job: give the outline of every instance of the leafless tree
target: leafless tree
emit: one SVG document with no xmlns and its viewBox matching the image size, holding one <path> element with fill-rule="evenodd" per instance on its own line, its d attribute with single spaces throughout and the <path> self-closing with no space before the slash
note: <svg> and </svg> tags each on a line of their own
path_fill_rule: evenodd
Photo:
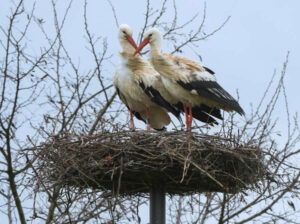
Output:
<svg viewBox="0 0 300 224">
<path fill-rule="evenodd" d="M 96 36 L 89 26 L 88 7 L 88 0 L 84 1 L 82 5 L 83 12 L 82 19 L 83 34 L 87 52 L 93 60 L 93 66 L 86 70 L 75 60 L 78 56 L 72 55 L 67 47 L 63 32 L 67 24 L 69 14 L 74 4 L 73 0 L 67 1 L 63 7 L 55 0 L 50 0 L 53 17 L 53 33 L 45 28 L 45 21 L 36 15 L 36 3 L 24 0 L 10 1 L 10 10 L 7 15 L 7 21 L 2 21 L 0 25 L 0 144 L 0 213 L 6 216 L 10 223 L 141 223 L 140 207 L 148 203 L 147 196 L 142 195 L 126 197 L 115 197 L 100 189 L 84 189 L 61 184 L 49 184 L 41 177 L 41 172 L 47 172 L 47 167 L 37 167 L 42 151 L 35 150 L 39 145 L 72 135 L 86 137 L 107 132 L 118 132 L 128 128 L 126 122 L 120 122 L 119 115 L 126 118 L 126 109 L 117 98 L 111 82 L 105 77 L 111 76 L 112 71 L 106 71 L 105 66 L 111 63 L 106 35 Z M 264 154 L 264 162 L 269 167 L 268 174 L 248 189 L 236 194 L 220 193 L 204 193 L 185 196 L 169 196 L 169 204 L 168 223 L 244 223 L 248 222 L 275 223 L 284 222 L 297 223 L 299 193 L 299 168 L 296 163 L 300 151 L 296 148 L 299 138 L 298 118 L 289 112 L 284 82 L 288 60 L 288 54 L 278 79 L 276 71 L 258 106 L 248 113 L 245 119 L 237 119 L 234 114 L 227 117 L 219 128 L 197 127 L 193 131 L 221 136 L 222 138 L 233 139 L 236 145 L 242 144 L 261 149 Z M 174 44 L 171 53 L 182 53 L 185 47 L 197 44 L 215 34 L 229 21 L 230 16 L 220 26 L 209 32 L 203 32 L 206 21 L 206 4 L 201 15 L 193 15 L 182 24 L 178 23 L 176 1 L 163 0 L 159 6 L 153 6 L 150 0 L 145 0 L 145 16 L 138 39 L 139 43 L 146 29 L 153 26 L 160 27 L 166 40 Z M 275 108 L 280 105 L 279 99 L 282 98 L 286 112 L 288 133 L 284 144 L 277 142 L 276 121 L 273 117 Z M 32 50 L 32 32 L 33 28 L 45 45 L 37 46 L 38 50 Z M 105 4 L 109 3 L 116 26 L 118 23 L 118 9 L 108 0 Z M 165 21 L 166 12 L 172 12 L 174 16 L 172 21 Z M 184 32 L 191 26 L 190 32 Z M 278 82 L 274 84 L 277 77 Z"/>
</svg>

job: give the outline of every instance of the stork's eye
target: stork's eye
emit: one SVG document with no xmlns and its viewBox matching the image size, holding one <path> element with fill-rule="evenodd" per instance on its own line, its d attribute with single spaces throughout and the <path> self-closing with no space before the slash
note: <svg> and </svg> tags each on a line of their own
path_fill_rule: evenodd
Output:
<svg viewBox="0 0 300 224">
<path fill-rule="evenodd" d="M 127 34 L 125 33 L 127 32 L 123 31 L 122 30 L 123 34 Z"/>
<path fill-rule="evenodd" d="M 149 37 L 153 36 L 152 35 L 152 34 L 153 33 L 149 34 Z"/>
</svg>

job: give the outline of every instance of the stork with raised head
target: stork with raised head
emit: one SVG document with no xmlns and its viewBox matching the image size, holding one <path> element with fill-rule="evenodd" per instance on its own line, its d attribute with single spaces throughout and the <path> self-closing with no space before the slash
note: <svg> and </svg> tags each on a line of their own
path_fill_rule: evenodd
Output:
<svg viewBox="0 0 300 224">
<path fill-rule="evenodd" d="M 150 60 L 156 71 L 158 71 L 162 77 L 163 84 L 172 96 L 177 98 L 181 103 L 186 116 L 187 131 L 191 129 L 192 119 L 193 117 L 203 122 L 211 124 L 218 122 L 213 118 L 223 119 L 220 112 L 220 109 L 227 111 L 235 111 L 241 115 L 245 114 L 243 110 L 235 99 L 217 83 L 213 71 L 203 66 L 198 63 L 188 59 L 168 54 L 161 54 L 160 49 L 162 40 L 162 36 L 159 30 L 155 28 L 151 28 L 145 33 L 144 38 L 135 53 L 135 54 L 140 52 L 145 45 L 150 44 Z"/>
<path fill-rule="evenodd" d="M 143 60 L 137 55 L 133 56 L 137 47 L 132 37 L 132 33 L 131 28 L 127 25 L 124 24 L 120 26 L 119 33 L 119 40 L 122 47 L 122 52 L 120 52 L 121 64 L 116 68 L 114 79 L 114 85 L 121 100 L 127 107 L 130 111 L 131 130 L 135 130 L 134 126 L 133 115 L 147 124 L 147 131 L 150 131 L 150 126 L 155 129 L 160 130 L 164 129 L 164 127 L 170 123 L 170 118 L 167 111 L 173 113 L 176 117 L 180 117 L 180 112 L 168 102 L 173 100 L 172 99 L 171 95 L 167 92 L 162 83 L 161 77 L 151 65 L 148 61 Z"/>
</svg>

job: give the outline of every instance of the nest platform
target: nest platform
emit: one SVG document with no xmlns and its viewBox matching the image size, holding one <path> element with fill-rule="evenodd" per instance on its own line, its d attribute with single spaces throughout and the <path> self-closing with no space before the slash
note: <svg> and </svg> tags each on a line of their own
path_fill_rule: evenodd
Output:
<svg viewBox="0 0 300 224">
<path fill-rule="evenodd" d="M 142 193 L 148 193 L 151 186 L 163 187 L 168 194 L 184 195 L 198 192 L 220 192 L 235 193 L 251 187 L 263 176 L 263 160 L 261 150 L 234 144 L 231 140 L 195 133 L 188 133 L 184 131 L 147 133 L 143 131 L 132 132 L 103 133 L 96 136 L 70 136 L 45 143 L 38 148 L 42 151 L 39 163 L 43 177 L 52 183 L 85 188 L 94 188 L 119 194 L 131 195 Z"/>
</svg>

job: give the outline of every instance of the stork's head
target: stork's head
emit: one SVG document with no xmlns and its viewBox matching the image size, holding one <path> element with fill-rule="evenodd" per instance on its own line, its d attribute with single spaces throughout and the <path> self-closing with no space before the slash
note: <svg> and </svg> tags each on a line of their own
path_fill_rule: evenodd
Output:
<svg viewBox="0 0 300 224">
<path fill-rule="evenodd" d="M 160 32 L 156 27 L 149 29 L 144 35 L 144 39 L 141 43 L 137 49 L 135 53 L 139 53 L 143 48 L 144 47 L 149 43 L 151 46 L 151 48 L 154 48 L 159 50 L 162 40 L 162 36 Z"/>
<path fill-rule="evenodd" d="M 119 28 L 119 40 L 124 50 L 129 43 L 135 50 L 137 47 L 137 46 L 135 42 L 132 37 L 132 31 L 130 27 L 126 24 L 121 24 Z"/>
</svg>

